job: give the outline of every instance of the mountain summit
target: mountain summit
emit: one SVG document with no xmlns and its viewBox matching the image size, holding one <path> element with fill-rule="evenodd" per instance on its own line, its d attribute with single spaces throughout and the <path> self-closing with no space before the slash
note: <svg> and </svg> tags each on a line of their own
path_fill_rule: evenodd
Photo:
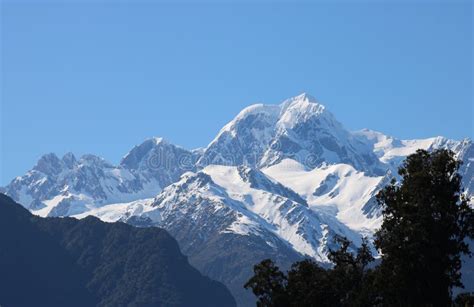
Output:
<svg viewBox="0 0 474 307">
<path fill-rule="evenodd" d="M 241 287 L 250 275 L 253 264 L 265 258 L 275 259 L 284 269 L 296 260 L 309 257 L 321 262 L 327 262 L 327 252 L 333 245 L 336 234 L 348 237 L 354 242 L 353 250 L 360 244 L 362 236 L 371 236 L 380 225 L 382 212 L 375 199 L 376 193 L 393 178 L 397 179 L 397 170 L 403 160 L 418 149 L 433 150 L 440 148 L 452 149 L 464 163 L 460 170 L 466 195 L 472 198 L 474 194 L 474 147 L 471 140 L 456 141 L 440 137 L 418 140 L 401 140 L 372 130 L 348 131 L 326 107 L 307 94 L 302 94 L 275 105 L 255 104 L 246 108 L 221 129 L 213 141 L 205 148 L 189 151 L 159 138 L 148 139 L 131 149 L 117 167 L 91 154 L 77 159 L 70 153 L 60 159 L 53 154 L 44 155 L 32 170 L 12 181 L 3 191 L 38 216 L 71 216 L 82 218 L 92 215 L 109 222 L 122 221 L 140 227 L 163 227 L 175 237 L 191 263 L 204 274 L 224 283 L 232 291 L 240 306 L 252 305 L 255 298 Z"/>
<path fill-rule="evenodd" d="M 380 175 L 384 174 L 384 169 L 370 147 L 360 141 L 344 128 L 326 108 L 312 97 L 306 94 L 302 94 L 284 101 L 279 105 L 269 105 L 257 104 L 246 108 L 224 127 L 206 149 L 197 163 L 202 166 L 211 164 L 234 165 L 246 164 L 255 167 L 267 167 L 277 164 L 285 159 L 292 159 L 298 161 L 308 169 L 312 169 L 326 163 L 343 163 L 351 165 L 359 170 Z"/>
</svg>

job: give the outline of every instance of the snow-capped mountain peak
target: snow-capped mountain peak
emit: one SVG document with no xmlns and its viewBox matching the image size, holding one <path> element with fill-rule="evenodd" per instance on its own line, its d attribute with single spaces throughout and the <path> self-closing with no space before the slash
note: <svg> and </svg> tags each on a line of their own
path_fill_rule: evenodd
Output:
<svg viewBox="0 0 474 307">
<path fill-rule="evenodd" d="M 310 169 L 316 167 L 324 162 L 331 163 L 348 163 L 361 170 L 366 169 L 373 173 L 380 172 L 378 162 L 370 147 L 355 140 L 352 136 L 335 118 L 326 108 L 310 95 L 302 94 L 275 105 L 256 104 L 246 108 L 224 127 L 204 151 L 199 160 L 198 164 L 202 167 L 212 164 L 229 165 L 248 165 L 254 167 L 263 167 L 273 165 L 286 158 L 297 160 Z"/>
<path fill-rule="evenodd" d="M 109 168 L 113 167 L 111 163 L 107 162 L 104 158 L 94 155 L 90 154 L 86 154 L 81 156 L 79 160 L 79 164 L 84 166 L 85 165 L 93 167 L 97 167 L 101 168 L 106 167 L 104 168 Z"/>
<path fill-rule="evenodd" d="M 58 173 L 61 171 L 62 167 L 62 163 L 60 159 L 58 158 L 56 154 L 52 153 L 49 153 L 42 156 L 34 167 L 33 169 L 37 171 L 39 171 L 45 174 L 49 174 L 53 175 Z"/>
<path fill-rule="evenodd" d="M 280 104 L 280 115 L 278 120 L 277 125 L 281 126 L 285 128 L 292 128 L 299 123 L 308 121 L 312 117 L 316 117 L 321 116 L 326 113 L 329 116 L 333 117 L 326 109 L 324 105 L 320 104 L 315 98 L 305 93 L 297 96 L 289 99 Z"/>
<path fill-rule="evenodd" d="M 131 169 L 148 168 L 147 163 L 148 163 L 147 159 L 152 153 L 155 148 L 161 144 L 165 145 L 166 141 L 162 138 L 158 137 L 154 137 L 145 140 L 140 144 L 133 147 L 131 151 L 126 154 L 121 160 L 120 165 L 126 168 Z"/>
<path fill-rule="evenodd" d="M 289 265 L 305 255 L 326 263 L 328 249 L 334 247 L 334 236 L 339 235 L 346 236 L 358 246 L 362 235 L 371 236 L 381 223 L 381 210 L 375 196 L 394 176 L 397 180 L 397 170 L 405 158 L 419 149 L 432 150 L 443 148 L 452 150 L 463 163 L 459 171 L 463 178 L 464 193 L 474 201 L 474 147 L 471 140 L 454 141 L 442 137 L 408 140 L 398 139 L 369 129 L 353 132 L 348 131 L 327 108 L 310 95 L 302 94 L 274 105 L 256 104 L 244 109 L 222 129 L 207 147 L 189 151 L 157 137 L 147 139 L 130 150 L 122 159 L 119 165 L 114 165 L 97 156 L 87 155 L 77 158 L 70 152 L 61 158 L 53 154 L 43 155 L 31 171 L 17 178 L 1 190 L 39 216 L 74 216 L 80 218 L 93 214 L 108 222 L 121 221 L 138 226 L 157 226 L 165 228 L 178 240 L 183 251 L 203 273 L 225 282 L 238 297 L 245 296 L 241 285 L 250 277 L 252 265 L 265 258 L 271 258 Z"/>
<path fill-rule="evenodd" d="M 74 168 L 77 164 L 77 160 L 75 156 L 72 152 L 67 152 L 62 158 L 63 163 L 70 169 Z"/>
<path fill-rule="evenodd" d="M 298 95 L 287 99 L 283 101 L 280 105 L 283 111 L 284 110 L 290 105 L 294 103 L 300 103 L 315 104 L 319 104 L 317 99 L 313 96 L 305 92 L 302 93 Z"/>
<path fill-rule="evenodd" d="M 191 171 L 195 170 L 195 164 L 199 154 L 195 152 L 189 151 L 181 147 L 172 144 L 162 138 L 155 137 L 146 140 L 139 145 L 135 146 L 120 162 L 120 166 L 146 181 L 152 180 L 156 180 L 161 188 L 163 188 L 179 179 L 182 174 L 187 171 Z"/>
</svg>

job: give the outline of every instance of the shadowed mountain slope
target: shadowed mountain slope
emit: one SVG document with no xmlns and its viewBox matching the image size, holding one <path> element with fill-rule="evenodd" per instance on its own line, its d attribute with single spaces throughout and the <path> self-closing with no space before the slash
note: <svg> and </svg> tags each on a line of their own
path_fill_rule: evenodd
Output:
<svg viewBox="0 0 474 307">
<path fill-rule="evenodd" d="M 190 266 L 185 256 L 181 254 L 177 243 L 165 230 L 158 228 L 137 228 L 121 223 L 105 223 L 94 217 L 89 217 L 79 221 L 72 218 L 35 218 L 26 210 L 6 196 L 0 194 L 0 276 L 0 303 L 9 306 L 147 306 L 235 306 L 235 302 L 227 289 L 221 284 L 201 275 L 197 270 Z"/>
</svg>

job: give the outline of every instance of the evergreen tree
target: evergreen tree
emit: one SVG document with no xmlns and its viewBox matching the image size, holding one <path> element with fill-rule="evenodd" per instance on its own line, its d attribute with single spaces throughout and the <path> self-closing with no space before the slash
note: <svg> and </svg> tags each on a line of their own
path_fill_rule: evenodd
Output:
<svg viewBox="0 0 474 307">
<path fill-rule="evenodd" d="M 364 238 L 361 247 L 358 248 L 356 255 L 349 251 L 349 247 L 352 243 L 347 238 L 335 238 L 340 244 L 340 248 L 334 251 L 330 251 L 328 255 L 329 260 L 334 264 L 333 269 L 328 272 L 330 277 L 331 286 L 336 293 L 337 299 L 337 303 L 330 306 L 370 306 L 375 302 L 375 298 L 373 294 L 372 287 L 370 286 L 372 278 L 372 271 L 366 268 L 374 259 L 368 243 L 368 239 Z"/>
<path fill-rule="evenodd" d="M 472 293 L 462 293 L 458 295 L 454 301 L 454 307 L 470 307 L 474 306 L 474 292 Z"/>
<path fill-rule="evenodd" d="M 307 259 L 302 261 L 294 263 L 288 274 L 288 285 L 287 289 L 289 298 L 291 302 L 291 306 L 332 306 L 337 304 L 337 293 L 332 285 L 332 283 L 328 271 L 321 267 L 315 262 L 309 259 Z"/>
<path fill-rule="evenodd" d="M 445 150 L 438 150 L 431 153 L 419 149 L 415 154 L 408 156 L 399 171 L 402 180 L 400 185 L 394 180 L 378 194 L 377 199 L 383 210 L 383 224 L 375 236 L 375 244 L 381 253 L 381 264 L 372 269 L 367 267 L 374 260 L 366 238 L 355 255 L 348 250 L 352 242 L 344 238 L 337 238 L 340 249 L 329 252 L 328 257 L 334 265 L 331 269 L 324 269 L 312 260 L 306 260 L 295 263 L 286 275 L 279 270 L 271 260 L 265 260 L 254 268 L 255 274 L 244 287 L 251 288 L 258 299 L 258 306 L 401 306 L 473 306 L 472 294 L 459 295 L 453 303 L 452 298 L 452 287 L 461 287 L 461 254 L 471 254 L 465 238 L 474 236 L 474 214 L 461 190 L 461 177 L 457 172 L 460 165 L 452 152 Z"/>
<path fill-rule="evenodd" d="M 461 254 L 469 254 L 469 248 L 464 239 L 472 232 L 473 212 L 461 192 L 461 178 L 457 171 L 460 165 L 451 151 L 439 150 L 430 153 L 424 150 L 418 150 L 415 154 L 408 156 L 398 173 L 402 178 L 400 186 L 394 181 L 378 194 L 378 201 L 383 207 L 384 220 L 380 230 L 376 234 L 375 243 L 382 253 L 382 262 L 378 270 L 378 279 L 376 283 L 383 298 L 383 305 L 390 306 L 450 306 L 452 299 L 452 286 L 463 286 L 460 280 Z"/>
<path fill-rule="evenodd" d="M 373 259 L 366 239 L 355 255 L 348 251 L 351 242 L 345 238 L 338 238 L 337 242 L 341 245 L 338 250 L 330 251 L 329 258 L 334 263 L 334 267 L 330 269 L 324 269 L 312 260 L 308 259 L 294 263 L 286 276 L 271 260 L 267 259 L 254 267 L 254 275 L 244 287 L 251 288 L 258 299 L 257 306 L 273 307 L 286 306 L 303 306 L 307 307 L 318 306 L 371 306 L 373 301 L 370 288 L 366 287 L 369 283 L 369 271 L 365 268 Z"/>
<path fill-rule="evenodd" d="M 258 297 L 257 306 L 262 307 L 282 307 L 289 306 L 288 294 L 286 290 L 287 282 L 287 278 L 283 272 L 274 264 L 272 260 L 266 259 L 261 262 L 261 263 L 254 266 L 254 271 L 255 275 L 243 286 L 247 289 L 251 288 L 254 294 Z"/>
</svg>

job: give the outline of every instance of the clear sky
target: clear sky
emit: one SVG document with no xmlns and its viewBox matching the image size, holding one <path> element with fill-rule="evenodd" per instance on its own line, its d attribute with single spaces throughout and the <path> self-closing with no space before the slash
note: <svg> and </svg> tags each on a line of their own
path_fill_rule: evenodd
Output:
<svg viewBox="0 0 474 307">
<path fill-rule="evenodd" d="M 162 136 L 174 143 L 189 148 L 205 146 L 211 141 L 221 127 L 246 106 L 255 102 L 278 103 L 286 98 L 305 92 L 315 96 L 350 130 L 369 128 L 402 138 L 420 138 L 441 135 L 457 139 L 473 136 L 473 26 L 471 1 L 453 3 L 424 1 L 413 4 L 407 1 L 382 5 L 376 1 L 305 4 L 236 3 L 164 4 L 141 1 L 137 4 L 116 4 L 94 1 L 54 2 L 38 5 L 34 1 L 3 1 L 1 9 L 1 118 L 0 185 L 31 168 L 42 154 L 52 151 L 60 155 L 70 151 L 78 154 L 95 153 L 115 163 L 132 147 L 150 136 Z"/>
</svg>

